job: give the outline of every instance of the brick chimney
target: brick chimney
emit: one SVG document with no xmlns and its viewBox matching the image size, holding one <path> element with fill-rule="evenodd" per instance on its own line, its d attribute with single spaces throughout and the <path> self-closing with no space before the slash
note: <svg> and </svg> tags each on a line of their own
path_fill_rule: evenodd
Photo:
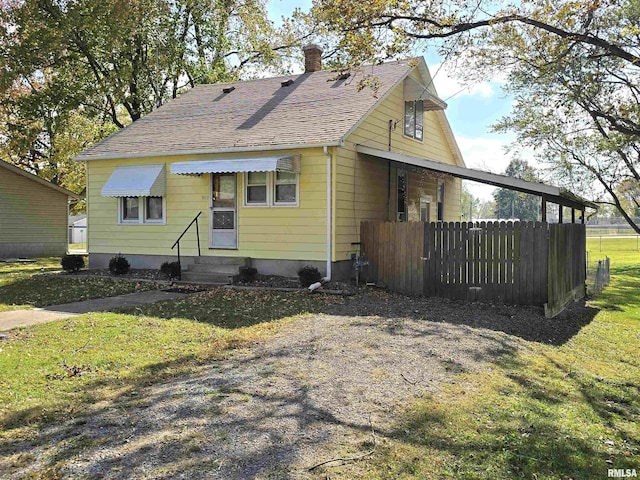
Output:
<svg viewBox="0 0 640 480">
<path fill-rule="evenodd" d="M 323 70 L 322 69 L 322 49 L 317 45 L 313 44 L 309 44 L 303 48 L 305 59 L 305 73 L 309 73 Z"/>
</svg>

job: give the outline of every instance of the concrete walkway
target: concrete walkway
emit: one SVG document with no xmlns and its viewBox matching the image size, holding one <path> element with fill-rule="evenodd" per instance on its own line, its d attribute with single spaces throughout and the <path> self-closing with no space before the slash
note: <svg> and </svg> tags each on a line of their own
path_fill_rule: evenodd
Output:
<svg viewBox="0 0 640 480">
<path fill-rule="evenodd" d="M 13 328 L 32 325 L 92 312 L 110 311 L 122 308 L 130 308 L 142 305 L 155 303 L 160 301 L 178 298 L 188 295 L 183 293 L 167 292 L 160 290 L 152 290 L 122 295 L 88 300 L 84 301 L 38 308 L 0 312 L 0 331 L 5 331 Z"/>
</svg>

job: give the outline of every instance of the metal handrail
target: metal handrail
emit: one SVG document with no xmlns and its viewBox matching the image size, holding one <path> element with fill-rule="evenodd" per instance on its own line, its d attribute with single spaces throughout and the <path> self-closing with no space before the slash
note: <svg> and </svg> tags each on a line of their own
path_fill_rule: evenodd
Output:
<svg viewBox="0 0 640 480">
<path fill-rule="evenodd" d="M 196 231 L 198 251 L 198 256 L 201 256 L 201 254 L 198 218 L 203 213 L 200 211 L 189 224 L 171 247 L 172 251 L 177 245 L 177 250 L 179 270 L 179 275 L 178 277 L 181 281 L 181 264 L 180 245 L 180 241 L 194 223 L 196 224 Z"/>
</svg>

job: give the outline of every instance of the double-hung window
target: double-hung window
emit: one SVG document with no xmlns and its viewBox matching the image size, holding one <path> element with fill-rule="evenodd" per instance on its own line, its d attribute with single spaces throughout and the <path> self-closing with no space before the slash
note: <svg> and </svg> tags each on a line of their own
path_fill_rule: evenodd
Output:
<svg viewBox="0 0 640 480">
<path fill-rule="evenodd" d="M 405 101 L 404 128 L 404 135 L 422 141 L 423 139 L 424 122 L 423 107 L 423 102 L 420 100 L 416 101 Z"/>
<path fill-rule="evenodd" d="M 246 178 L 246 205 L 267 205 L 267 200 L 268 196 L 267 191 L 268 181 L 267 183 L 268 172 L 248 172 Z"/>
<path fill-rule="evenodd" d="M 298 174 L 287 172 L 275 172 L 274 179 L 275 183 L 274 190 L 274 205 L 280 205 L 284 204 L 287 205 L 296 204 L 297 200 L 297 186 Z"/>
<path fill-rule="evenodd" d="M 248 172 L 245 176 L 245 206 L 297 206 L 299 194 L 299 173 L 276 171 L 278 172 Z"/>
<path fill-rule="evenodd" d="M 121 197 L 121 223 L 139 223 L 140 217 L 139 197 Z"/>
<path fill-rule="evenodd" d="M 126 224 L 165 224 L 165 212 L 164 197 L 149 196 L 147 197 L 119 197 L 119 223 Z"/>
</svg>

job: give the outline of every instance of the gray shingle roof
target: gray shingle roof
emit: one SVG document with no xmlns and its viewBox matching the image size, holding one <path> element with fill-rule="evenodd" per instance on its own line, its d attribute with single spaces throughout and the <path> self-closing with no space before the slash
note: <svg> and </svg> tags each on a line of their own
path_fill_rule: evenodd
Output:
<svg viewBox="0 0 640 480">
<path fill-rule="evenodd" d="M 345 80 L 335 80 L 336 73 L 327 71 L 225 84 L 199 85 L 80 154 L 75 160 L 89 160 L 103 158 L 141 157 L 159 155 L 269 149 L 281 146 L 307 146 L 336 144 L 394 87 L 401 81 L 412 68 L 410 61 L 386 63 L 364 69 L 375 76 L 380 84 L 377 93 L 368 87 L 358 92 L 357 87 L 362 74 L 357 74 Z M 291 85 L 284 87 L 280 83 L 289 79 L 294 80 Z M 229 93 L 223 93 L 223 87 L 236 87 Z"/>
</svg>

